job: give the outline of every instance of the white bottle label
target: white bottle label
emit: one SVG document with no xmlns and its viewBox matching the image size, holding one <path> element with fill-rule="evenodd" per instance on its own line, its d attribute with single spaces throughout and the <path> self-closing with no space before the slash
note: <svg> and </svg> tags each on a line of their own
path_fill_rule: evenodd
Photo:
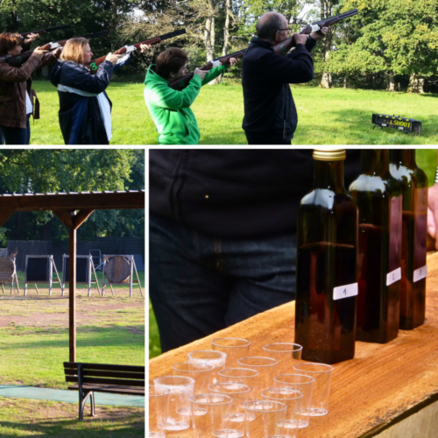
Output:
<svg viewBox="0 0 438 438">
<path fill-rule="evenodd" d="M 401 268 L 397 268 L 397 269 L 387 274 L 387 277 L 386 286 L 389 286 L 394 283 L 400 280 L 401 280 Z"/>
<path fill-rule="evenodd" d="M 358 283 L 354 283 L 352 284 L 335 287 L 333 290 L 333 300 L 337 300 L 358 295 Z"/>
<path fill-rule="evenodd" d="M 416 270 L 414 270 L 413 277 L 413 281 L 416 282 L 421 280 L 427 277 L 428 273 L 427 265 L 424 266 Z"/>
</svg>

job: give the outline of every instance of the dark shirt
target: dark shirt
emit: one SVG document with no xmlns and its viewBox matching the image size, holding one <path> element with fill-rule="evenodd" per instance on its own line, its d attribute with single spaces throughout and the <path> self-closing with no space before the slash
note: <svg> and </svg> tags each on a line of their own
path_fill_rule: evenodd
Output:
<svg viewBox="0 0 438 438">
<path fill-rule="evenodd" d="M 314 163 L 311 149 L 268 150 L 264 149 L 250 150 L 222 150 L 218 149 L 206 150 L 187 150 L 151 149 L 149 153 L 149 171 L 150 175 L 149 196 L 150 211 L 178 221 L 194 229 L 213 236 L 226 237 L 245 237 L 273 235 L 296 230 L 297 213 L 301 199 L 313 189 Z M 347 187 L 360 173 L 359 159 L 360 150 L 347 150 L 347 159 L 345 163 L 345 186 Z"/>
<path fill-rule="evenodd" d="M 271 44 L 255 37 L 251 41 L 242 61 L 242 81 L 244 100 L 244 116 L 242 128 L 248 133 L 281 134 L 284 139 L 290 141 L 293 137 L 298 121 L 297 113 L 289 84 L 294 83 L 302 83 L 311 81 L 314 75 L 313 62 L 310 51 L 316 43 L 314 39 L 309 37 L 305 46 L 301 44 L 285 56 L 275 53 Z"/>
</svg>

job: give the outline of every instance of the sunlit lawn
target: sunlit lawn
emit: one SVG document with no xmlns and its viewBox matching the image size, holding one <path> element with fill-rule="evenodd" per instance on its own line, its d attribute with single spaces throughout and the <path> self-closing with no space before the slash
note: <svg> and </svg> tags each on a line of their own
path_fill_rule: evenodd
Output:
<svg viewBox="0 0 438 438">
<path fill-rule="evenodd" d="M 299 124 L 293 141 L 294 145 L 336 144 L 359 145 L 381 145 L 404 144 L 433 145 L 438 144 L 438 95 L 434 94 L 419 95 L 396 92 L 344 89 L 340 88 L 327 90 L 315 87 L 293 86 L 292 89 L 299 116 Z M 243 102 L 242 87 L 238 85 L 222 84 L 204 87 L 192 107 L 197 118 L 201 134 L 200 144 L 246 144 L 246 139 L 241 128 L 243 116 Z M 124 83 L 116 82 L 109 85 L 107 92 L 113 104 L 112 116 L 113 136 L 112 145 L 145 145 L 156 144 L 157 138 L 156 130 L 145 104 L 143 95 L 144 84 Z M 57 90 L 48 82 L 43 80 L 34 82 L 34 87 L 38 93 L 41 104 L 41 119 L 32 124 L 32 144 L 63 144 L 57 113 L 59 108 Z M 394 129 L 374 129 L 370 119 L 373 113 L 395 114 L 420 120 L 423 124 L 421 136 L 409 135 Z"/>
<path fill-rule="evenodd" d="M 69 360 L 69 303 L 67 297 L 62 298 L 59 286 L 54 284 L 52 296 L 48 296 L 47 285 L 38 284 L 39 295 L 33 286 L 29 286 L 27 298 L 23 294 L 23 273 L 19 272 L 20 281 L 20 295 L 14 290 L 11 296 L 9 287 L 5 288 L 5 293 L 0 292 L 1 311 L 0 316 L 0 385 L 20 385 L 62 389 L 67 389 L 64 373 L 63 362 Z M 87 293 L 86 285 L 78 285 L 76 305 L 76 361 L 83 362 L 135 365 L 143 365 L 145 361 L 145 298 L 141 296 L 138 287 L 133 288 L 133 297 L 129 299 L 129 287 L 114 286 L 114 296 L 108 288 L 104 297 L 99 296 L 94 285 L 90 298 Z M 97 407 L 97 418 L 86 417 L 84 422 L 77 421 L 78 405 L 50 401 L 0 397 L 0 437 L 39 436 L 65 438 L 110 438 L 144 437 L 144 408 Z M 139 272 L 143 281 L 145 272 Z"/>
</svg>

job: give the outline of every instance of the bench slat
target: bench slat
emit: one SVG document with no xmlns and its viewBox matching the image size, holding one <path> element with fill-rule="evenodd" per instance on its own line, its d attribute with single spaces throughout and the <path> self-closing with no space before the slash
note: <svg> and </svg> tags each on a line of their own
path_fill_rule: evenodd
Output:
<svg viewBox="0 0 438 438">
<path fill-rule="evenodd" d="M 140 373 L 145 373 L 145 366 L 141 366 L 119 365 L 99 364 L 91 363 L 69 362 L 64 362 L 64 369 L 78 369 L 78 364 L 82 365 L 84 369 L 101 370 L 122 371 Z"/>
<path fill-rule="evenodd" d="M 145 381 L 137 380 L 128 380 L 104 378 L 98 378 L 88 377 L 84 376 L 83 383 L 88 384 L 93 383 L 110 385 L 129 386 L 134 386 L 145 387 Z M 66 382 L 77 382 L 78 380 L 77 376 L 73 377 L 69 376 L 66 376 Z"/>
<path fill-rule="evenodd" d="M 97 392 L 114 393 L 128 395 L 145 395 L 145 390 L 141 388 L 137 388 L 121 387 L 101 385 L 96 385 L 84 384 L 83 389 L 87 390 L 91 390 Z M 70 390 L 78 390 L 78 384 L 67 387 Z"/>
<path fill-rule="evenodd" d="M 94 370 L 84 369 L 84 376 L 105 377 L 109 377 L 127 379 L 138 379 L 145 380 L 145 373 L 120 372 L 118 371 L 108 371 Z M 75 370 L 65 369 L 65 375 L 77 376 L 78 372 L 79 371 Z"/>
</svg>

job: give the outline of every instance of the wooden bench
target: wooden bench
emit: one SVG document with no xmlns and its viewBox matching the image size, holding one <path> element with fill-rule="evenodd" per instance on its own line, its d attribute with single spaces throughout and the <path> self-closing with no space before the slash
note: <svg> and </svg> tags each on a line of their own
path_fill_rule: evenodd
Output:
<svg viewBox="0 0 438 438">
<path fill-rule="evenodd" d="M 67 389 L 72 390 L 79 390 L 79 420 L 83 420 L 83 413 L 88 396 L 90 396 L 91 410 L 91 416 L 95 416 L 95 407 L 94 392 L 99 392 L 129 395 L 145 396 L 145 366 L 115 365 L 88 363 L 64 362 L 64 369 L 67 382 L 75 383 Z"/>
</svg>

